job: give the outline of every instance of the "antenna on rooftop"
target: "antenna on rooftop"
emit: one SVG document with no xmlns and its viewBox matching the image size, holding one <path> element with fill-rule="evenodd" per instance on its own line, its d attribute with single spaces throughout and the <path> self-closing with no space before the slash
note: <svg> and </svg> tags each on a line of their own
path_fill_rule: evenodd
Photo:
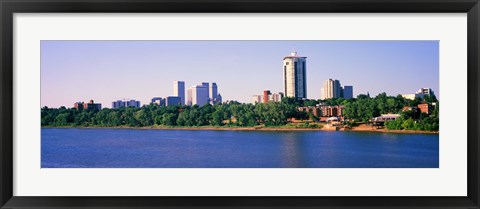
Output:
<svg viewBox="0 0 480 209">
<path fill-rule="evenodd" d="M 297 53 L 293 47 L 291 54 L 291 56 L 297 56 Z"/>
</svg>

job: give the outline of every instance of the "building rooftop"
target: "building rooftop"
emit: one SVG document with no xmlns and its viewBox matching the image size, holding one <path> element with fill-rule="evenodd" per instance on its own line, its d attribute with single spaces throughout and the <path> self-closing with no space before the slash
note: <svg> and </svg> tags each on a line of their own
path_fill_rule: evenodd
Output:
<svg viewBox="0 0 480 209">
<path fill-rule="evenodd" d="M 400 117 L 400 114 L 381 114 L 381 116 L 375 118 L 381 119 L 385 119 L 387 118 L 392 119 Z"/>
<path fill-rule="evenodd" d="M 285 57 L 284 58 L 284 59 L 289 58 L 306 58 L 308 57 L 298 56 L 298 55 L 296 51 L 292 51 L 290 55 Z"/>
</svg>

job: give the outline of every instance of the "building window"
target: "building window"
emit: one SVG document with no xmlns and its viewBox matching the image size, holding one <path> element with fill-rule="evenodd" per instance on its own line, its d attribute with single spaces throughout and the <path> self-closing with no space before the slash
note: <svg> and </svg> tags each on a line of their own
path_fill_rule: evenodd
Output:
<svg viewBox="0 0 480 209">
<path fill-rule="evenodd" d="M 294 92 L 294 97 L 297 98 L 298 96 L 298 69 L 297 62 L 294 62 L 294 87 L 295 85 L 294 89 L 295 87 Z"/>
<path fill-rule="evenodd" d="M 287 94 L 287 69 L 285 65 L 284 67 L 284 86 L 285 94 Z"/>
<path fill-rule="evenodd" d="M 289 65 L 289 62 L 286 62 L 286 65 Z"/>
<path fill-rule="evenodd" d="M 302 85 L 303 91 L 302 97 L 305 98 L 306 98 L 306 67 L 305 62 L 302 62 L 303 77 L 303 81 Z"/>
</svg>

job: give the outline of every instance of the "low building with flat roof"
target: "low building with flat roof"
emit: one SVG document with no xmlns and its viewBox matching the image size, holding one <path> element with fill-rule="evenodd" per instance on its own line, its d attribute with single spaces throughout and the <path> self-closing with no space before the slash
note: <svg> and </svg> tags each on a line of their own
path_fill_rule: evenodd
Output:
<svg viewBox="0 0 480 209">
<path fill-rule="evenodd" d="M 166 106 L 180 106 L 182 105 L 182 101 L 180 97 L 174 96 L 168 96 L 165 100 L 165 101 Z"/>
<path fill-rule="evenodd" d="M 381 116 L 376 117 L 375 116 L 374 121 L 384 121 L 382 122 L 398 119 L 396 118 L 400 117 L 400 114 L 381 114 Z"/>
<path fill-rule="evenodd" d="M 160 106 L 164 106 L 165 104 L 165 99 L 161 97 L 153 97 L 151 100 L 151 104 L 154 104 Z"/>
</svg>

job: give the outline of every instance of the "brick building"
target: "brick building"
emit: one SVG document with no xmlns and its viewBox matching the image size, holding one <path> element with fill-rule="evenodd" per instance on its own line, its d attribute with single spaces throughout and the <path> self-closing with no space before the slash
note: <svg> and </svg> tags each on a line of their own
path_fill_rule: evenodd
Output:
<svg viewBox="0 0 480 209">
<path fill-rule="evenodd" d="M 93 110 L 101 110 L 102 108 L 100 103 L 94 103 L 94 100 L 90 100 L 88 103 L 80 102 L 78 102 L 74 103 L 74 108 L 78 110 L 84 110 L 82 109 Z"/>
<path fill-rule="evenodd" d="M 338 106 L 319 106 L 299 107 L 298 110 L 301 111 L 309 113 L 310 111 L 314 116 L 319 117 L 342 117 L 343 115 L 344 110 L 344 106 L 340 105 L 336 105 Z"/>
<path fill-rule="evenodd" d="M 336 106 L 321 106 L 322 116 L 325 117 L 339 117 L 343 116 L 344 106 L 338 105 Z"/>
<path fill-rule="evenodd" d="M 319 107 L 310 106 L 308 107 L 298 107 L 298 110 L 301 111 L 309 113 L 311 113 L 315 116 L 317 117 L 321 117 L 322 115 L 321 108 Z"/>
<path fill-rule="evenodd" d="M 433 109 L 433 106 L 429 104 L 425 104 L 427 103 L 423 104 L 418 104 L 418 106 L 417 106 L 421 113 L 431 114 Z"/>
</svg>

